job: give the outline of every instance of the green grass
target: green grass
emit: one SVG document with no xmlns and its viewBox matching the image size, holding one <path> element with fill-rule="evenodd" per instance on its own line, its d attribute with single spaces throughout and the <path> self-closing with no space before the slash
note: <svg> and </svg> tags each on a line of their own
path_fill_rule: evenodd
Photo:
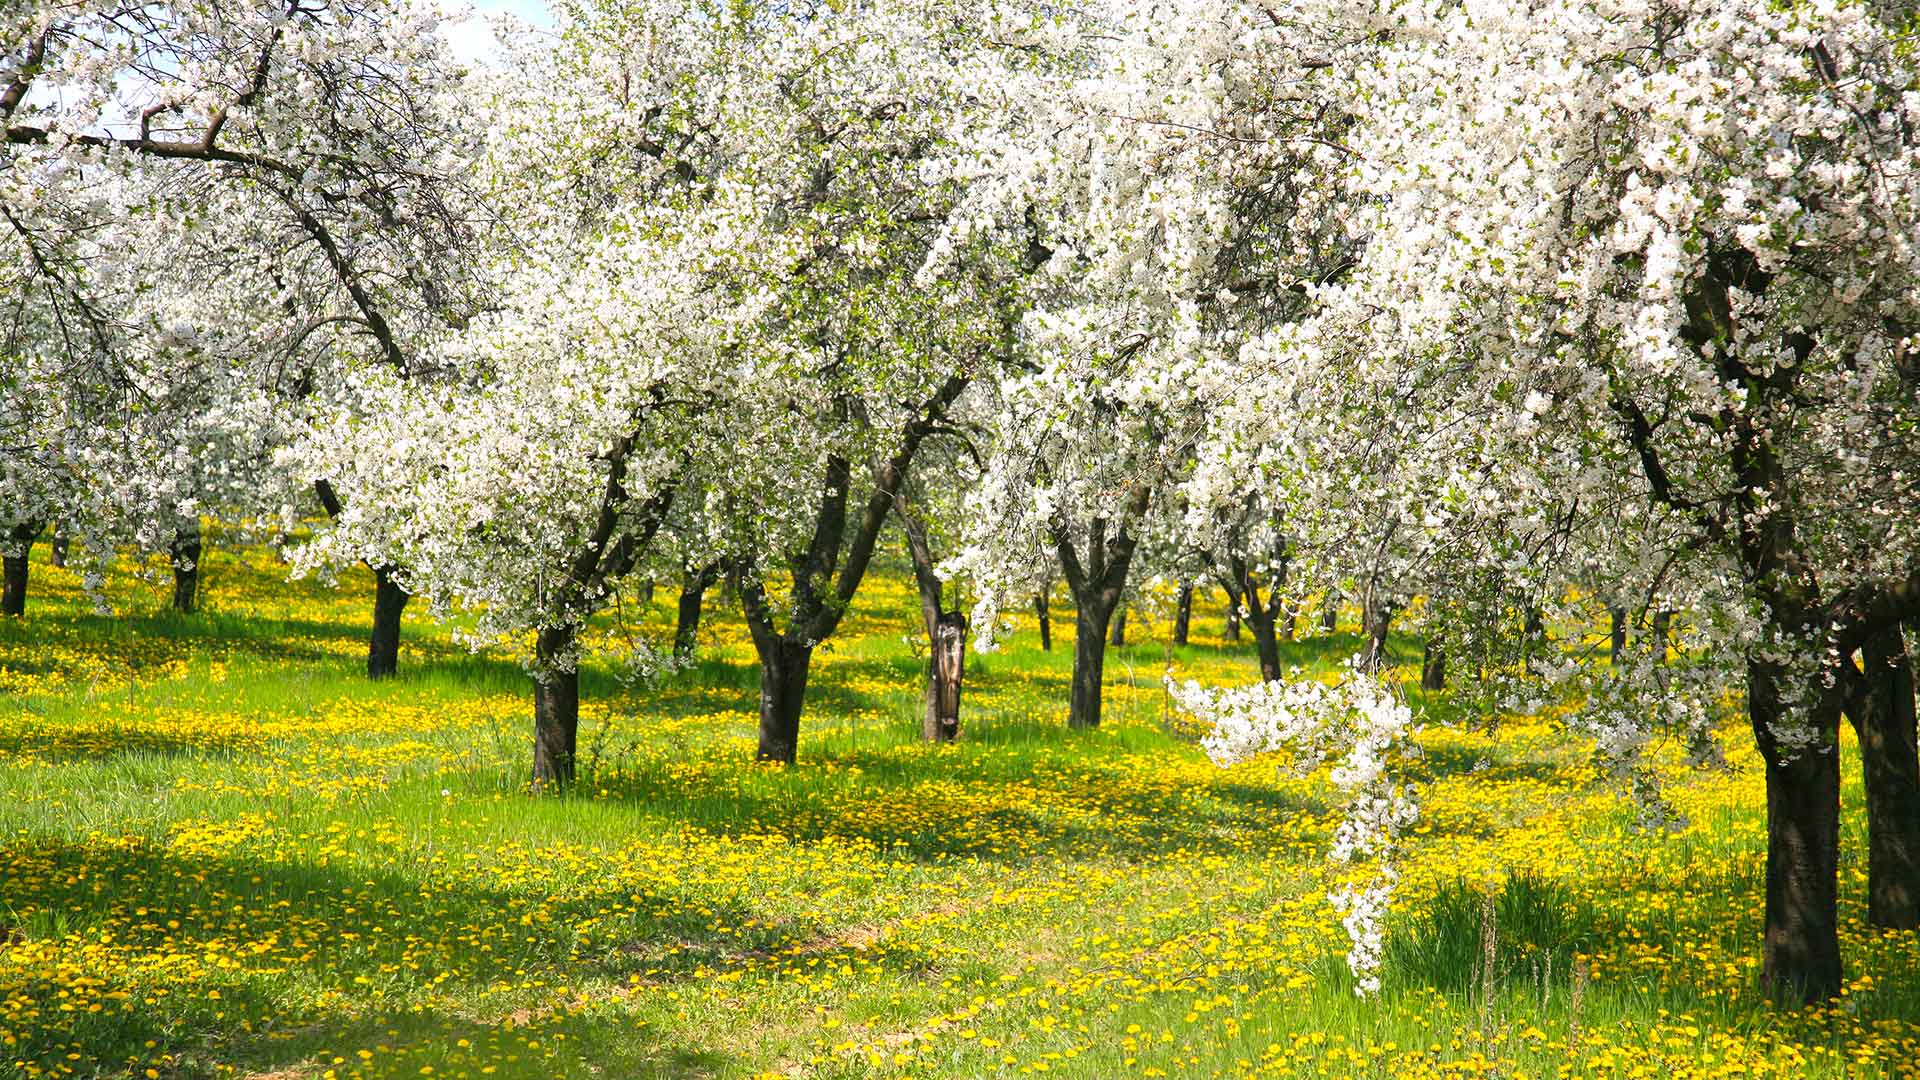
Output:
<svg viewBox="0 0 1920 1080">
<path fill-rule="evenodd" d="M 1324 786 L 1256 764 L 1217 770 L 1197 750 L 1192 722 L 1170 713 L 1161 674 L 1231 682 L 1255 678 L 1252 642 L 1221 643 L 1216 605 L 1197 612 L 1195 644 L 1170 648 L 1165 620 L 1130 619 L 1135 642 L 1109 659 L 1103 728 L 1072 733 L 1064 723 L 1070 649 L 1042 653 L 1027 626 L 999 653 L 969 656 L 961 742 L 937 748 L 917 742 L 923 668 L 908 644 L 918 618 L 903 567 L 882 566 L 815 669 L 796 768 L 751 761 L 756 672 L 737 620 L 716 592 L 707 644 L 694 667 L 633 687 L 599 663 L 584 670 L 581 781 L 559 798 L 526 795 L 530 710 L 527 676 L 513 657 L 471 655 L 410 612 L 400 679 L 374 684 L 360 676 L 371 591 L 362 574 L 336 588 L 294 582 L 260 553 L 214 549 L 206 560 L 206 612 L 187 618 L 160 611 L 160 584 L 117 573 L 114 618 L 93 615 L 71 575 L 38 564 L 28 618 L 0 625 L 0 835 L 8 871 L 0 901 L 0 1076 L 747 1077 L 1281 1075 L 1316 1076 L 1708 1076 L 1737 1062 L 1752 1075 L 1920 1076 L 1920 940 L 1862 926 L 1864 840 L 1851 761 L 1842 878 L 1850 994 L 1828 1012 L 1772 1011 L 1756 993 L 1763 822 L 1757 772 L 1734 732 L 1731 773 L 1674 777 L 1687 830 L 1647 837 L 1550 722 L 1510 717 L 1495 733 L 1436 727 L 1425 740 L 1426 815 L 1410 847 L 1380 997 L 1354 996 L 1323 855 L 1334 816 Z M 1323 672 L 1359 646 L 1352 628 L 1287 644 L 1285 662 Z M 638 630 L 667 632 L 666 589 Z M 1437 719 L 1460 706 L 1409 691 Z M 1396 661 L 1417 664 L 1418 641 L 1396 639 Z M 1070 637 L 1070 610 L 1055 602 L 1056 635 Z"/>
</svg>

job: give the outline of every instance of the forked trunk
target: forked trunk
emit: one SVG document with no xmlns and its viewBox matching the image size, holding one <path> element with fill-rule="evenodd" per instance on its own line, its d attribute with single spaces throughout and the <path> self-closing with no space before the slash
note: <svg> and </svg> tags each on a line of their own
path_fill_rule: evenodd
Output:
<svg viewBox="0 0 1920 1080">
<path fill-rule="evenodd" d="M 397 674 L 397 668 L 402 614 L 410 596 L 399 584 L 392 568 L 378 567 L 374 570 L 376 581 L 376 592 L 373 625 L 369 641 L 367 672 L 370 679 L 390 678 Z"/>
<path fill-rule="evenodd" d="M 1421 673 L 1421 689 L 1428 691 L 1438 691 L 1446 688 L 1446 667 L 1444 649 L 1438 642 L 1430 640 L 1425 643 Z"/>
<path fill-rule="evenodd" d="M 1361 670 L 1369 672 L 1379 672 L 1387 665 L 1388 657 L 1387 649 L 1390 626 L 1394 611 L 1393 606 L 1384 602 L 1375 601 L 1367 604 L 1363 611 L 1363 630 L 1366 636 L 1366 642 L 1359 665 Z"/>
<path fill-rule="evenodd" d="M 1838 708 L 1832 694 L 1820 690 L 1804 716 L 1788 717 L 1778 668 L 1756 661 L 1749 663 L 1749 713 L 1766 771 L 1768 829 L 1762 981 L 1769 996 L 1782 1003 L 1799 1004 L 1828 1000 L 1838 994 L 1843 982 L 1837 931 L 1837 867 L 1840 773 L 1837 751 Z M 1778 735 L 1789 722 L 1796 728 L 1809 727 L 1813 743 L 1788 749 Z"/>
<path fill-rule="evenodd" d="M 1252 626 L 1263 681 L 1278 681 L 1281 677 L 1281 664 L 1278 646 L 1277 613 L 1271 599 L 1267 603 L 1262 603 L 1257 589 L 1250 586 L 1244 591 L 1248 604 L 1246 622 Z"/>
<path fill-rule="evenodd" d="M 170 545 L 170 554 L 174 579 L 172 606 L 176 612 L 191 614 L 197 609 L 197 590 L 199 582 L 199 567 L 202 551 L 202 539 L 198 520 L 178 530 Z"/>
<path fill-rule="evenodd" d="M 773 638 L 770 647 L 760 652 L 761 682 L 757 759 L 792 764 L 796 760 L 798 734 L 811 658 L 812 647 L 781 635 Z"/>
<path fill-rule="evenodd" d="M 1916 746 L 1915 690 L 1912 665 L 1897 625 L 1869 639 L 1861 650 L 1864 674 L 1848 699 L 1847 712 L 1858 738 L 1862 760 L 1869 844 L 1868 877 L 1868 921 L 1873 926 L 1894 929 L 1920 928 L 1920 750 Z"/>
<path fill-rule="evenodd" d="M 961 612 L 942 610 L 932 631 L 926 704 L 922 733 L 925 740 L 931 742 L 951 742 L 957 737 L 961 694 L 963 684 L 967 619 Z"/>
<path fill-rule="evenodd" d="M 1184 583 L 1179 588 L 1173 634 L 1173 645 L 1188 645 L 1193 599 L 1193 586 L 1189 583 Z"/>
<path fill-rule="evenodd" d="M 1050 653 L 1052 644 L 1051 635 L 1050 605 L 1047 593 L 1043 592 L 1035 596 L 1034 604 L 1042 650 Z"/>
<path fill-rule="evenodd" d="M 1076 729 L 1098 727 L 1101 717 L 1103 672 L 1109 620 L 1113 613 L 1113 606 L 1102 606 L 1097 599 L 1085 599 L 1078 603 L 1075 630 L 1075 657 L 1070 698 L 1069 726 Z"/>
<path fill-rule="evenodd" d="M 542 628 L 537 637 L 538 673 L 535 677 L 535 712 L 534 755 L 532 785 L 536 793 L 561 790 L 572 784 L 575 778 L 579 706 L 577 661 L 572 654 L 577 628 L 572 626 Z"/>
</svg>

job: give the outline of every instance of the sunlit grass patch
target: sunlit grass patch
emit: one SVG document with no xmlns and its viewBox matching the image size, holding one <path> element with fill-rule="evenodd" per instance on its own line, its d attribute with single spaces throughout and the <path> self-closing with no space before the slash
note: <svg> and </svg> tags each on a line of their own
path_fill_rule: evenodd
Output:
<svg viewBox="0 0 1920 1080">
<path fill-rule="evenodd" d="M 1850 990 L 1833 1011 L 1771 1011 L 1756 993 L 1763 824 L 1757 765 L 1734 731 L 1726 770 L 1669 775 L 1679 829 L 1648 834 L 1549 718 L 1507 718 L 1496 730 L 1430 725 L 1418 770 L 1425 812 L 1408 848 L 1384 994 L 1366 1002 L 1353 995 L 1338 919 L 1325 900 L 1331 810 L 1323 786 L 1256 763 L 1216 769 L 1168 702 L 1161 675 L 1241 682 L 1255 677 L 1251 642 L 1226 644 L 1215 604 L 1196 611 L 1194 643 L 1172 647 L 1166 623 L 1137 615 L 1108 670 L 1108 722 L 1095 732 L 1064 729 L 1070 611 L 1055 603 L 1056 652 L 1038 649 L 1030 611 L 1003 652 L 970 656 L 959 743 L 932 747 L 917 741 L 922 688 L 911 590 L 898 566 L 878 576 L 816 672 L 796 768 L 751 762 L 757 675 L 733 614 L 717 593 L 700 662 L 648 685 L 624 685 L 606 665 L 585 672 L 580 783 L 559 798 L 524 794 L 530 704 L 524 672 L 511 657 L 469 656 L 427 623 L 409 620 L 400 679 L 372 685 L 358 675 L 370 583 L 288 583 L 270 558 L 252 550 L 209 558 L 205 615 L 161 616 L 156 585 L 121 572 L 110 585 L 138 632 L 96 618 L 61 573 L 38 566 L 28 619 L 0 627 L 0 663 L 23 674 L 0 704 L 0 842 L 8 870 L 0 917 L 0 1074 L 26 1076 L 528 1077 L 1419 1076 L 1920 1076 L 1920 939 L 1865 928 L 1857 769 L 1849 772 L 1842 918 Z M 1287 662 L 1325 673 L 1356 645 L 1350 628 L 1290 644 Z M 671 597 L 659 596 L 640 629 L 665 632 Z"/>
</svg>

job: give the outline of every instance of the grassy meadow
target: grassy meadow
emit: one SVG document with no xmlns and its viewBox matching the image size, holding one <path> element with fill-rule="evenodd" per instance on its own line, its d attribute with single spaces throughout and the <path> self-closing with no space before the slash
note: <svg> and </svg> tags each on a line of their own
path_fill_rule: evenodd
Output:
<svg viewBox="0 0 1920 1080">
<path fill-rule="evenodd" d="M 1727 770 L 1674 775 L 1684 829 L 1650 836 L 1550 717 L 1505 717 L 1495 734 L 1471 716 L 1426 731 L 1424 815 L 1409 854 L 1381 996 L 1358 1000 L 1344 966 L 1345 936 L 1325 899 L 1331 814 L 1323 781 L 1279 776 L 1270 763 L 1216 769 L 1169 706 L 1160 676 L 1238 682 L 1257 677 L 1251 642 L 1225 643 L 1217 599 L 1196 613 L 1192 644 L 1171 649 L 1167 623 L 1132 617 L 1133 643 L 1109 658 L 1105 727 L 1085 734 L 1065 729 L 1072 611 L 1055 601 L 1056 650 L 1042 653 L 1028 620 L 1002 652 L 970 655 L 959 744 L 921 745 L 917 602 L 903 566 L 878 570 L 814 671 L 796 768 L 752 763 L 756 670 L 738 616 L 715 592 L 698 665 L 641 687 L 594 666 L 583 677 L 580 784 L 563 798 L 525 795 L 532 713 L 527 677 L 512 659 L 472 655 L 411 610 L 397 681 L 363 679 L 371 578 L 292 583 L 264 551 L 209 548 L 200 615 L 164 612 L 165 583 L 124 568 L 109 583 L 119 616 L 101 617 L 40 546 L 25 618 L 0 627 L 0 1077 L 760 1077 L 1920 1077 L 1920 938 L 1864 926 L 1865 850 L 1857 762 L 1849 759 L 1841 875 L 1847 994 L 1831 1009 L 1774 1011 L 1757 994 L 1763 833 L 1762 781 L 1749 737 L 1731 729 Z M 1356 649 L 1350 614 L 1343 633 L 1288 644 L 1290 661 L 1313 669 Z M 626 614 L 669 632 L 674 589 L 663 585 L 652 612 Z M 1402 678 L 1415 676 L 1418 642 L 1399 639 Z"/>
</svg>

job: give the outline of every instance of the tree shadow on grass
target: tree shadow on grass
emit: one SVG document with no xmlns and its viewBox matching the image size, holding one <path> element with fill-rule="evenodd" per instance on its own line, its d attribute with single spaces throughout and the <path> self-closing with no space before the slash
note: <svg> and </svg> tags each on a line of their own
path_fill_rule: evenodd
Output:
<svg viewBox="0 0 1920 1080">
<path fill-rule="evenodd" d="M 0 998 L 33 1003 L 6 1020 L 9 1060 L 138 1074 L 149 1066 L 169 1076 L 213 1075 L 223 1064 L 264 1071 L 322 1057 L 345 1057 L 340 1075 L 390 1075 L 432 1065 L 440 1076 L 493 1064 L 499 1076 L 700 1076 L 720 1071 L 727 1062 L 705 1047 L 665 1045 L 637 1036 L 625 1001 L 631 975 L 650 985 L 684 981 L 771 958 L 822 929 L 782 925 L 741 900 L 677 893 L 614 878 L 554 895 L 449 882 L 430 872 L 410 877 L 353 864 L 327 865 L 262 856 L 244 846 L 222 854 L 188 844 L 174 848 L 129 837 L 79 843 L 51 837 L 16 839 L 3 852 L 11 871 L 0 928 Z M 595 916 L 606 944 L 586 947 L 576 930 Z M 356 1050 L 383 1046 L 374 1061 L 359 1060 Z"/>
</svg>

